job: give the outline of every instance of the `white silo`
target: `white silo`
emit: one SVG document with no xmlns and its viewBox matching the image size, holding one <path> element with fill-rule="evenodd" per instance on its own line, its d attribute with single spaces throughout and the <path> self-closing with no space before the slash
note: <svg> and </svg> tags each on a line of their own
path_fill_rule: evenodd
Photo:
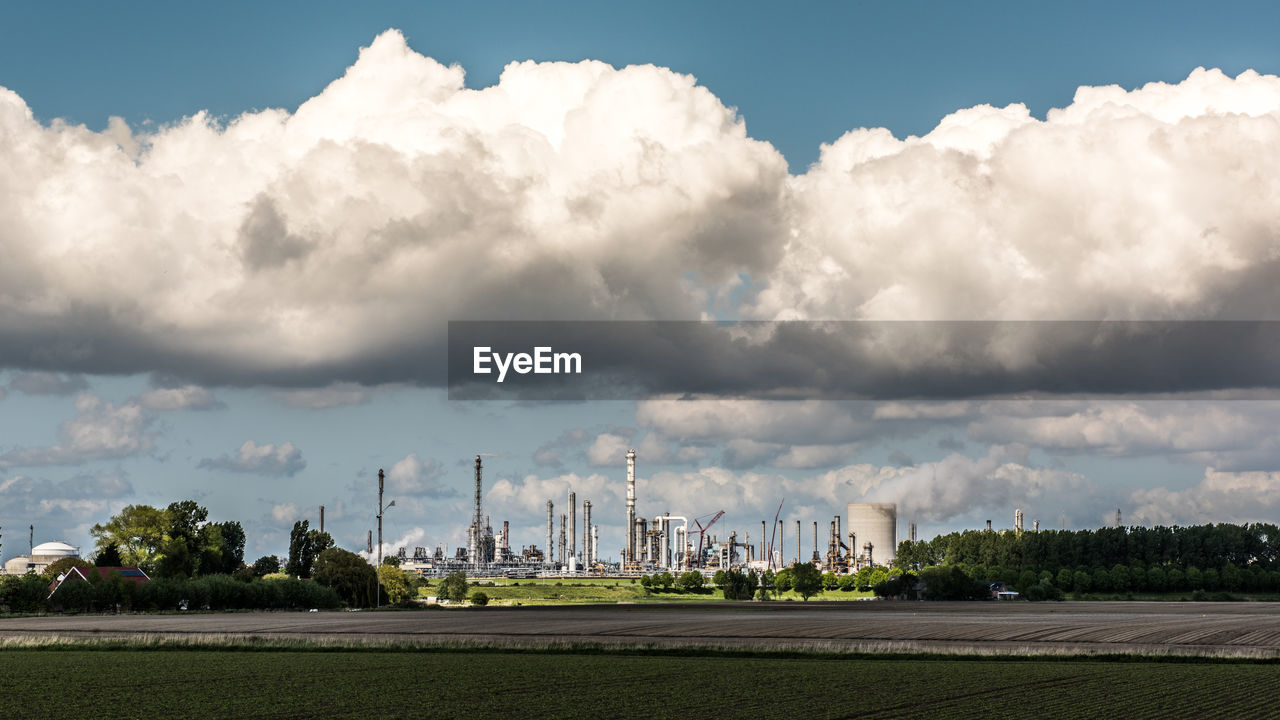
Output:
<svg viewBox="0 0 1280 720">
<path fill-rule="evenodd" d="M 897 534 L 896 505 L 892 503 L 850 503 L 847 507 L 849 531 L 855 534 L 859 543 L 870 543 L 872 547 L 872 559 L 876 565 L 891 565 L 896 556 Z"/>
</svg>

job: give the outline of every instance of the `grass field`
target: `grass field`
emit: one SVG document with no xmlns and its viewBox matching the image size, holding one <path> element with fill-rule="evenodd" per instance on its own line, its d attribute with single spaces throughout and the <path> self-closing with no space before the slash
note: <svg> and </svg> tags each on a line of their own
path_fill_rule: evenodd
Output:
<svg viewBox="0 0 1280 720">
<path fill-rule="evenodd" d="M 489 597 L 492 605 L 530 605 L 596 603 L 696 602 L 723 601 L 723 593 L 713 588 L 703 594 L 668 592 L 648 592 L 637 582 L 633 583 L 628 579 L 602 578 L 576 578 L 570 579 L 539 578 L 515 580 L 495 579 L 474 579 L 472 591 L 481 590 Z M 871 592 L 857 592 L 831 591 L 816 596 L 810 600 L 839 601 L 857 600 L 873 597 Z M 776 599 L 802 601 L 801 596 L 795 592 L 778 593 Z M 420 589 L 420 596 L 434 595 L 434 586 Z"/>
<path fill-rule="evenodd" d="M 58 649 L 0 649 L 5 682 L 0 687 L 0 717 L 371 718 L 428 717 L 739 717 L 980 718 L 1004 716 L 1063 718 L 1266 717 L 1280 704 L 1277 664 L 1246 663 L 851 657 L 766 657 L 717 654 L 535 653 L 408 651 L 301 651 L 221 649 Z"/>
</svg>

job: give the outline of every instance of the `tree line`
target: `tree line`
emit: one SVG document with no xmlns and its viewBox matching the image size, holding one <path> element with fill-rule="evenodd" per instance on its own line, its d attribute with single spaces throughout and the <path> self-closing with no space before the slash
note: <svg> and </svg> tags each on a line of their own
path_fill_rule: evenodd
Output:
<svg viewBox="0 0 1280 720">
<path fill-rule="evenodd" d="M 206 508 L 189 499 L 160 508 L 132 504 L 89 531 L 97 543 L 90 562 L 79 558 L 63 558 L 50 565 L 43 573 L 0 577 L 0 612 L 210 609 L 262 609 L 368 607 L 378 604 L 406 604 L 416 595 L 421 580 L 399 569 L 396 557 L 389 557 L 376 569 L 358 554 L 336 547 L 330 534 L 310 528 L 307 520 L 297 521 L 292 528 L 286 560 L 269 554 L 248 565 L 244 560 L 245 534 L 239 521 L 211 522 Z M 71 580 L 50 593 L 51 584 L 74 566 L 107 568 L 139 567 L 152 579 L 138 584 L 115 573 L 86 572 L 90 582 Z"/>
<path fill-rule="evenodd" d="M 928 540 L 900 542 L 894 566 L 908 571 L 934 567 L 956 567 L 976 582 L 1002 582 L 1032 596 L 1065 592 L 1127 593 L 1132 592 L 1280 592 L 1280 528 L 1270 523 L 1220 524 L 1179 527 L 1122 527 L 1085 530 L 1022 532 L 969 530 L 941 535 Z"/>
</svg>

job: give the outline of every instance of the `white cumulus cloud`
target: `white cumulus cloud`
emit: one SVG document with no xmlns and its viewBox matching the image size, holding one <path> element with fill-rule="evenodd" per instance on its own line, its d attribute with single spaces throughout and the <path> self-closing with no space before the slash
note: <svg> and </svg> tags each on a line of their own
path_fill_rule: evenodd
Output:
<svg viewBox="0 0 1280 720">
<path fill-rule="evenodd" d="M 307 466 L 301 451 L 288 441 L 278 445 L 269 443 L 260 445 L 252 440 L 246 440 L 234 455 L 224 455 L 217 458 L 205 458 L 199 463 L 199 467 L 218 470 L 274 476 L 293 476 Z"/>
<path fill-rule="evenodd" d="M 73 465 L 95 460 L 122 458 L 150 451 L 154 444 L 154 434 L 146 431 L 150 422 L 138 404 L 128 403 L 118 406 L 91 394 L 81 394 L 75 402 L 75 416 L 62 423 L 58 430 L 59 443 L 51 446 L 14 449 L 0 456 L 0 468 L 14 466 Z"/>
</svg>

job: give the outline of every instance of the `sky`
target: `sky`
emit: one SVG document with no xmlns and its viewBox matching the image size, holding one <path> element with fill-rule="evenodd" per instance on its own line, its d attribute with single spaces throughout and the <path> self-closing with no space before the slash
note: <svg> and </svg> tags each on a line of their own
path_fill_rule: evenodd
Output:
<svg viewBox="0 0 1280 720">
<path fill-rule="evenodd" d="M 813 3 L 796 10 L 762 3 L 549 3 L 429 4 L 25 5 L 7 10 L 0 44 L 0 556 L 26 552 L 25 532 L 93 549 L 89 529 L 129 504 L 195 500 L 247 529 L 247 558 L 286 553 L 289 527 L 326 507 L 326 526 L 340 546 L 361 550 L 376 515 L 376 471 L 388 471 L 387 548 L 464 544 L 475 454 L 485 453 L 486 515 L 511 522 L 513 545 L 543 544 L 545 501 L 591 500 L 605 558 L 622 546 L 624 452 L 638 449 L 639 513 L 703 516 L 725 509 L 724 529 L 750 533 L 782 503 L 782 519 L 826 522 L 852 501 L 898 502 L 901 535 L 915 521 L 921 536 L 1012 521 L 1015 508 L 1045 527 L 1098 528 L 1116 513 L 1135 524 L 1276 521 L 1280 515 L 1280 405 L 1258 397 L 1272 386 L 1266 347 L 1218 362 L 1212 397 L 1174 362 L 1157 396 L 1142 381 L 1146 368 L 1106 343 L 1068 346 L 1048 322 L 970 357 L 959 374 L 1028 372 L 1051 382 L 1078 356 L 1107 390 L 1030 400 L 990 396 L 960 382 L 945 399 L 834 400 L 820 392 L 786 402 L 727 394 L 580 402 L 451 400 L 441 383 L 449 320 L 1275 321 L 1280 241 L 1280 53 L 1270 32 L 1280 18 L 1271 3 L 1077 3 L 1029 10 L 1016 3 Z M 792 376 L 836 377 L 868 356 L 789 337 Z M 921 345 L 880 347 L 872 357 L 888 375 L 953 355 Z M 732 369 L 740 387 L 767 388 L 778 379 L 765 361 Z"/>
</svg>

